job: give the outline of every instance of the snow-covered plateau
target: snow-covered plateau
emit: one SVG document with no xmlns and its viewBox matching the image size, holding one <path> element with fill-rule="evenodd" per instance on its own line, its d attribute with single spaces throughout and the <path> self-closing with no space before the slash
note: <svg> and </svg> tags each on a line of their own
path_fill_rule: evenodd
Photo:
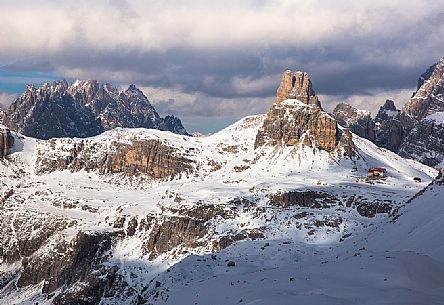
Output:
<svg viewBox="0 0 444 305">
<path fill-rule="evenodd" d="M 203 304 L 214 305 L 245 304 L 444 304 L 444 247 L 442 243 L 444 214 L 444 186 L 436 170 L 415 161 L 405 159 L 353 134 L 353 155 L 345 155 L 341 149 L 329 151 L 303 144 L 255 146 L 256 137 L 266 117 L 259 115 L 247 117 L 217 133 L 206 137 L 191 137 L 158 130 L 117 128 L 91 138 L 69 138 L 38 140 L 16 134 L 13 152 L 0 162 L 0 207 L 1 227 L 0 304 Z M 368 168 L 386 168 L 385 179 L 367 179 Z M 281 107 L 301 107 L 300 103 L 286 100 Z"/>
</svg>

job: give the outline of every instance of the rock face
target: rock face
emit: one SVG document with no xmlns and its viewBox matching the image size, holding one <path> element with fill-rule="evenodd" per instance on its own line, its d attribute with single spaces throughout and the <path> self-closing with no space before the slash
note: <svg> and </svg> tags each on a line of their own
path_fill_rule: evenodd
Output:
<svg viewBox="0 0 444 305">
<path fill-rule="evenodd" d="M 341 126 L 349 128 L 352 132 L 358 135 L 371 141 L 375 141 L 375 125 L 373 120 L 369 111 L 360 110 L 348 104 L 344 103 L 339 103 L 333 111 L 333 115 L 336 120 Z"/>
<path fill-rule="evenodd" d="M 163 144 L 158 140 L 152 139 L 143 140 L 133 139 L 127 142 L 123 141 L 114 141 L 109 144 L 105 144 L 91 140 L 86 140 L 68 139 L 65 144 L 64 155 L 48 152 L 39 154 L 37 158 L 37 174 L 48 173 L 59 170 L 69 170 L 74 173 L 81 170 L 92 171 L 97 171 L 101 174 L 114 173 L 123 173 L 131 176 L 137 174 L 145 174 L 153 178 L 160 178 L 174 177 L 184 172 L 190 172 L 192 168 L 192 161 L 180 156 L 175 149 Z M 55 147 L 57 140 L 53 138 L 51 147 Z"/>
<path fill-rule="evenodd" d="M 205 225 L 205 220 L 195 219 L 188 217 L 170 217 L 166 220 L 160 221 L 154 218 L 149 219 L 151 230 L 149 237 L 144 246 L 144 250 L 146 253 L 150 253 L 151 260 L 161 254 L 162 254 L 172 250 L 179 245 L 190 248 L 195 248 L 198 244 L 197 240 L 202 237 L 207 233 L 207 229 Z"/>
<path fill-rule="evenodd" d="M 14 144 L 14 138 L 11 134 L 9 130 L 9 129 L 4 128 L 0 128 L 0 159 L 1 159 L 8 155 L 10 151 Z"/>
<path fill-rule="evenodd" d="M 335 108 L 333 115 L 340 125 L 347 127 L 353 132 L 372 141 L 377 145 L 397 153 L 404 157 L 414 159 L 433 167 L 441 167 L 444 159 L 443 126 L 442 113 L 444 113 L 444 58 L 430 68 L 419 78 L 417 90 L 407 104 L 400 110 L 396 108 L 394 101 L 388 99 L 381 108 L 373 121 L 369 114 L 345 104 L 340 104 Z"/>
<path fill-rule="evenodd" d="M 377 115 L 375 118 L 376 132 L 375 143 L 379 146 L 391 150 L 397 153 L 404 139 L 410 131 L 413 126 L 414 122 L 410 116 L 396 108 L 393 100 L 386 100 L 385 104 L 381 106 Z"/>
<path fill-rule="evenodd" d="M 399 149 L 399 154 L 404 157 L 412 158 L 428 165 L 441 168 L 444 166 L 444 112 L 437 112 L 437 113 L 430 115 L 418 122 L 408 135 L 404 138 L 403 142 Z"/>
<path fill-rule="evenodd" d="M 444 57 L 440 61 L 433 65 L 419 78 L 418 83 L 417 90 L 414 95 L 404 107 L 404 112 L 418 120 L 420 120 L 431 114 L 444 111 Z"/>
<path fill-rule="evenodd" d="M 443 128 L 442 114 L 444 111 L 444 57 L 439 62 L 432 66 L 422 75 L 418 81 L 418 88 L 414 95 L 404 107 L 403 112 L 410 117 L 413 123 L 409 132 L 403 139 L 402 143 L 399 148 L 399 154 L 404 157 L 415 159 L 428 165 L 434 167 L 438 166 L 441 167 L 444 159 Z"/>
<path fill-rule="evenodd" d="M 277 91 L 276 104 L 279 104 L 283 101 L 287 99 L 296 99 L 308 105 L 313 105 L 321 108 L 321 105 L 318 98 L 313 90 L 311 81 L 307 73 L 299 71 L 293 73 L 290 69 L 284 72 L 281 82 Z"/>
<path fill-rule="evenodd" d="M 5 112 L 4 124 L 10 128 L 25 135 L 41 139 L 48 139 L 54 137 L 87 137 L 97 135 L 104 131 L 117 127 L 127 127 L 132 128 L 139 127 L 165 130 L 180 134 L 187 134 L 179 119 L 172 116 L 161 118 L 143 93 L 132 84 L 127 90 L 120 92 L 110 84 L 102 84 L 94 80 L 82 81 L 77 81 L 70 85 L 63 80 L 45 84 L 37 90 L 32 84 L 28 86 L 26 90 Z"/>
<path fill-rule="evenodd" d="M 311 82 L 308 76 L 305 72 L 292 72 L 288 70 L 285 71 L 277 93 L 276 101 L 267 113 L 267 116 L 257 134 L 255 142 L 255 149 L 261 146 L 268 145 L 274 146 L 278 145 L 289 146 L 295 146 L 300 144 L 330 152 L 338 148 L 341 137 L 343 133 L 338 127 L 337 121 L 332 117 L 322 110 L 320 103 L 312 88 Z"/>
</svg>

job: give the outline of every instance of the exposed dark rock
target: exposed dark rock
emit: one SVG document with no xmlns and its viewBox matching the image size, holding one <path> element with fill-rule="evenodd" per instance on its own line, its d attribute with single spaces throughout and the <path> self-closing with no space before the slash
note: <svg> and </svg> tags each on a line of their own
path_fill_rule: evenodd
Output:
<svg viewBox="0 0 444 305">
<path fill-rule="evenodd" d="M 411 99 L 404 107 L 403 111 L 417 120 L 421 120 L 426 117 L 436 112 L 444 112 L 444 57 L 440 61 L 433 65 L 422 75 L 418 81 L 417 91 L 416 91 Z"/>
<path fill-rule="evenodd" d="M 394 105 L 393 101 L 387 100 L 384 106 L 382 106 L 375 120 L 376 122 L 377 131 L 375 143 L 379 146 L 389 149 L 405 157 L 417 160 L 431 166 L 436 166 L 444 160 L 444 144 L 442 141 L 441 122 L 430 119 L 431 115 L 444 112 L 444 58 L 430 68 L 419 78 L 417 90 L 407 104 L 404 106 L 402 111 L 397 110 Z"/>
<path fill-rule="evenodd" d="M 14 138 L 9 130 L 10 129 L 0 128 L 0 159 L 1 159 L 7 156 L 10 152 L 10 151 L 14 144 Z"/>
<path fill-rule="evenodd" d="M 5 111 L 4 124 L 13 130 L 18 131 L 25 135 L 41 139 L 48 139 L 54 137 L 87 137 L 97 135 L 104 131 L 117 127 L 127 127 L 132 128 L 136 127 L 151 128 L 170 131 L 180 134 L 187 134 L 179 119 L 173 116 L 161 118 L 143 93 L 132 84 L 126 91 L 120 92 L 110 84 L 101 84 L 94 80 L 78 81 L 70 85 L 63 80 L 45 84 L 37 90 L 33 85 L 29 85 L 23 94 Z"/>
<path fill-rule="evenodd" d="M 305 191 L 295 191 L 283 192 L 269 195 L 269 203 L 272 205 L 282 207 L 284 208 L 292 206 L 296 206 L 312 208 L 327 208 L 334 204 L 338 202 L 337 197 L 327 193 L 309 190 Z"/>
<path fill-rule="evenodd" d="M 259 239 L 261 239 L 265 237 L 263 230 L 259 229 L 249 229 L 247 230 L 243 230 L 237 234 L 233 235 L 229 235 L 225 236 L 218 240 L 213 242 L 213 251 L 219 251 L 226 248 L 235 242 L 248 239 L 254 240 Z"/>
<path fill-rule="evenodd" d="M 200 204 L 191 208 L 182 208 L 177 210 L 179 215 L 186 216 L 199 220 L 208 221 L 215 218 L 220 217 L 224 219 L 232 219 L 236 217 L 236 212 L 230 209 L 225 209 L 221 206 L 209 204 Z M 174 213 L 175 211 L 173 208 L 172 210 Z"/>
<path fill-rule="evenodd" d="M 391 150 L 397 153 L 402 143 L 413 127 L 415 121 L 410 116 L 398 110 L 392 100 L 386 100 L 385 104 L 381 106 L 375 119 L 376 129 L 376 135 L 375 144 L 379 146 Z"/>
<path fill-rule="evenodd" d="M 2 260 L 9 263 L 17 261 L 22 257 L 26 257 L 31 255 L 46 243 L 57 233 L 74 224 L 74 222 L 58 217 L 48 217 L 43 214 L 32 212 L 17 212 L 13 210 L 6 209 L 3 207 L 0 211 L 0 216 L 3 220 L 0 224 L 0 253 Z"/>
<path fill-rule="evenodd" d="M 356 148 L 354 143 L 353 140 L 352 134 L 349 129 L 343 129 L 342 133 L 340 138 L 338 147 L 342 148 L 343 149 L 343 153 L 345 156 L 352 157 L 356 156 Z"/>
<path fill-rule="evenodd" d="M 434 121 L 434 120 L 425 118 L 415 125 L 415 126 L 411 131 L 404 139 L 402 144 L 399 149 L 399 155 L 403 157 L 414 159 L 432 167 L 438 166 L 444 159 L 444 122 Z"/>
<path fill-rule="evenodd" d="M 333 117 L 335 118 L 339 125 L 348 128 L 354 133 L 358 135 L 371 141 L 375 141 L 375 125 L 370 113 L 370 112 L 358 109 L 348 104 L 344 103 L 339 103 L 333 111 Z"/>
<path fill-rule="evenodd" d="M 274 104 L 268 112 L 263 124 L 257 134 L 255 142 L 255 148 L 265 145 L 281 145 L 294 146 L 301 143 L 308 146 L 330 151 L 335 149 L 339 140 L 340 132 L 334 119 L 317 107 L 312 107 L 301 104 L 297 104 L 293 105 L 281 103 L 282 104 Z"/>
<path fill-rule="evenodd" d="M 22 271 L 20 277 L 17 282 L 17 287 L 24 287 L 44 282 L 43 293 L 50 293 L 65 285 L 69 286 L 79 282 L 83 282 L 88 284 L 83 286 L 83 291 L 79 291 L 75 294 L 81 299 L 90 299 L 90 302 L 85 304 L 97 304 L 102 296 L 105 287 L 104 283 L 96 283 L 101 281 L 99 271 L 101 262 L 106 251 L 110 249 L 114 233 L 98 232 L 94 232 L 88 233 L 79 231 L 76 237 L 69 243 L 58 243 L 54 249 L 43 257 L 38 251 L 22 260 Z M 90 290 L 88 286 L 92 286 L 96 289 Z"/>
<path fill-rule="evenodd" d="M 339 143 L 343 133 L 338 127 L 337 121 L 332 117 L 322 110 L 320 102 L 313 91 L 311 82 L 307 74 L 302 72 L 292 72 L 287 70 L 284 74 L 277 93 L 276 101 L 269 110 L 263 123 L 256 136 L 254 147 L 256 148 L 266 145 L 275 146 L 279 145 L 288 146 L 305 145 L 309 147 L 316 148 L 330 152 L 336 151 L 340 147 Z M 353 150 L 352 144 L 351 133 L 347 132 L 342 142 L 343 145 L 349 145 L 346 149 L 351 157 Z"/>
<path fill-rule="evenodd" d="M 144 252 L 150 254 L 150 259 L 154 259 L 159 255 L 170 251 L 179 245 L 190 248 L 196 248 L 199 244 L 197 240 L 202 237 L 207 233 L 207 229 L 205 225 L 205 221 L 186 217 L 177 217 L 173 216 L 163 219 L 150 218 L 147 222 L 149 228 L 151 229 L 148 240 L 144 244 Z"/>
<path fill-rule="evenodd" d="M 390 214 L 392 210 L 393 206 L 391 201 L 387 200 L 388 201 L 370 201 L 359 196 L 352 196 L 347 199 L 346 204 L 347 207 L 355 207 L 357 211 L 361 216 L 371 218 L 376 216 L 376 214 Z"/>
</svg>

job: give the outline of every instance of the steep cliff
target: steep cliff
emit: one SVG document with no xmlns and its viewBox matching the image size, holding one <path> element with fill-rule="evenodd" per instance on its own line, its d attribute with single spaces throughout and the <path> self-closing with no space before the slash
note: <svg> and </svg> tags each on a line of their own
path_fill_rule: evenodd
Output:
<svg viewBox="0 0 444 305">
<path fill-rule="evenodd" d="M 371 141 L 375 141 L 375 124 L 373 120 L 369 111 L 360 110 L 353 106 L 345 103 L 340 103 L 334 108 L 333 112 L 333 116 L 340 125 L 344 127 L 348 128 L 354 133 L 358 135 Z"/>
<path fill-rule="evenodd" d="M 433 65 L 419 78 L 418 83 L 417 90 L 407 104 L 403 108 L 404 112 L 415 118 L 416 120 L 420 120 L 431 114 L 444 111 L 444 58 L 441 58 L 437 63 Z"/>
<path fill-rule="evenodd" d="M 2 128 L 0 125 L 0 159 L 4 158 L 6 156 L 10 153 L 10 151 L 14 144 L 14 138 L 9 130 L 10 129 Z"/>
<path fill-rule="evenodd" d="M 153 178 L 173 178 L 183 173 L 190 173 L 193 168 L 193 161 L 187 158 L 182 156 L 178 149 L 163 143 L 158 139 L 141 139 L 136 136 L 124 136 L 115 137 L 109 142 L 105 135 L 105 141 L 101 138 L 91 139 L 53 139 L 48 141 L 45 145 L 44 151 L 40 152 L 36 160 L 36 170 L 37 174 L 50 173 L 55 171 L 68 170 L 72 172 L 77 172 L 83 170 L 90 172 L 96 172 L 103 174 L 122 173 L 129 176 L 138 175 L 147 175 Z M 113 134 L 119 134 L 118 130 Z"/>
<path fill-rule="evenodd" d="M 413 127 L 414 123 L 414 119 L 409 115 L 402 111 L 398 110 L 392 100 L 386 100 L 385 104 L 381 106 L 376 117 L 375 116 L 376 131 L 375 144 L 381 147 L 386 148 L 397 153 L 402 143 Z"/>
<path fill-rule="evenodd" d="M 263 123 L 256 136 L 254 147 L 257 148 L 265 145 L 274 146 L 278 145 L 283 146 L 296 146 L 300 144 L 313 148 L 317 148 L 331 152 L 337 148 L 341 138 L 342 133 L 335 119 L 322 110 L 321 104 L 318 98 L 314 93 L 309 76 L 304 72 L 292 72 L 288 70 L 283 73 L 282 81 L 279 86 L 275 103 L 271 106 Z M 346 140 L 341 143 L 348 143 Z"/>
<path fill-rule="evenodd" d="M 286 70 L 283 74 L 280 84 L 277 91 L 275 104 L 279 104 L 287 99 L 296 99 L 308 105 L 313 105 L 319 107 L 321 107 L 319 100 L 314 91 L 312 87 L 312 83 L 307 73 L 299 71 L 293 72 L 290 70 Z"/>
<path fill-rule="evenodd" d="M 403 140 L 402 144 L 399 148 L 399 153 L 402 157 L 411 158 L 419 161 L 430 166 L 441 168 L 444 166 L 444 112 L 437 112 L 428 116 L 416 123 L 414 128 L 410 132 Z"/>
</svg>

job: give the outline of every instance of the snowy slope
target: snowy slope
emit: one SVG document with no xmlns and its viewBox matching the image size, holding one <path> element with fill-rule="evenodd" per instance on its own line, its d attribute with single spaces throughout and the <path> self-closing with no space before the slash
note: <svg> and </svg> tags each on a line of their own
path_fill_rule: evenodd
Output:
<svg viewBox="0 0 444 305">
<path fill-rule="evenodd" d="M 341 243 L 332 243 L 326 246 L 300 244 L 289 239 L 268 242 L 258 241 L 248 241 L 242 242 L 214 256 L 190 257 L 176 265 L 160 281 L 170 292 L 168 298 L 162 299 L 155 304 L 178 304 L 183 300 L 191 300 L 193 304 L 347 304 L 444 304 L 444 248 L 442 243 L 444 212 L 444 188 L 443 179 L 439 178 L 416 196 L 397 213 L 394 218 L 361 232 L 353 238 Z M 227 261 L 235 261 L 235 267 L 227 267 Z"/>
<path fill-rule="evenodd" d="M 354 256 L 355 245 L 347 242 L 386 222 L 388 215 L 429 183 L 438 172 L 417 162 L 404 159 L 354 135 L 357 157 L 352 159 L 342 157 L 338 154 L 302 146 L 292 147 L 262 147 L 254 149 L 255 137 L 265 116 L 250 116 L 211 136 L 196 138 L 148 129 L 115 129 L 88 139 L 55 139 L 46 141 L 17 136 L 15 151 L 8 159 L 0 162 L 1 196 L 13 189 L 15 194 L 5 201 L 7 209 L 1 210 L 5 228 L 1 240 L 3 249 L 11 249 L 29 233 L 38 239 L 44 233 L 37 223 L 30 225 L 31 219 L 55 228 L 39 249 L 50 257 L 60 239 L 72 244 L 78 231 L 107 232 L 123 234 L 114 241 L 104 264 L 106 268 L 118 267 L 117 275 L 126 283 L 122 291 L 102 300 L 102 304 L 131 304 L 138 296 L 157 304 L 181 304 L 180 300 L 193 300 L 189 304 L 237 304 L 241 299 L 247 304 L 289 304 L 304 302 L 315 304 L 364 304 L 365 296 L 377 294 L 381 298 L 394 287 L 382 281 L 373 287 L 375 281 L 351 276 L 362 269 L 360 258 Z M 98 159 L 108 152 L 112 143 L 131 144 L 134 140 L 157 139 L 166 146 L 173 147 L 178 155 L 194 161 L 192 175 L 172 179 L 152 180 L 143 175 L 125 176 L 118 174 L 101 175 L 95 171 L 60 171 L 38 174 L 41 158 L 55 159 L 68 155 L 74 144 L 83 141 L 85 146 L 93 147 Z M 148 219 L 156 219 L 154 227 L 161 231 L 163 224 L 184 219 L 199 223 L 201 207 L 210 207 L 218 212 L 205 220 L 203 233 L 194 239 L 197 244 L 192 246 L 185 241 L 164 252 L 158 250 L 156 256 L 146 250 L 153 237 L 154 228 L 141 229 L 141 224 Z M 43 284 L 17 288 L 11 283 L 5 286 L 0 285 L 0 304 L 51 304 L 58 291 L 49 299 L 40 293 Z M 306 205 L 292 203 L 287 206 L 272 203 L 272 196 L 286 192 L 314 193 L 322 197 Z M 388 177 L 385 181 L 365 182 L 368 167 L 387 167 Z M 11 265 L 4 260 L 0 267 L 1 279 L 20 276 L 20 260 Z M 401 254 L 393 272 L 402 279 L 408 275 L 402 266 L 416 259 L 414 255 Z M 393 262 L 386 262 L 384 254 L 378 254 L 375 273 L 382 278 Z M 211 255 L 225 237 L 235 239 L 244 234 L 241 241 L 217 253 L 215 260 Z M 387 204 L 389 209 L 366 218 L 359 208 Z M 433 303 L 443 293 L 420 288 L 421 296 Z M 418 288 L 424 276 L 402 286 L 406 292 L 403 300 L 408 300 L 409 289 Z M 439 265 L 425 258 L 424 265 L 433 269 L 440 284 Z M 233 292 L 214 295 L 222 285 Z M 138 224 L 133 234 L 126 233 L 132 221 Z M 237 267 L 227 267 L 227 260 L 234 260 Z M 349 288 L 338 291 L 344 281 L 350 284 Z M 349 277 L 341 271 L 345 266 L 351 270 Z M 252 232 L 258 234 L 260 241 L 252 241 Z M 421 177 L 423 182 L 415 183 L 412 177 Z M 372 265 L 366 259 L 365 268 L 372 269 Z M 195 233 L 193 228 L 181 234 Z M 324 260 L 336 261 L 327 265 Z M 341 259 L 334 259 L 341 252 Z"/>
</svg>

